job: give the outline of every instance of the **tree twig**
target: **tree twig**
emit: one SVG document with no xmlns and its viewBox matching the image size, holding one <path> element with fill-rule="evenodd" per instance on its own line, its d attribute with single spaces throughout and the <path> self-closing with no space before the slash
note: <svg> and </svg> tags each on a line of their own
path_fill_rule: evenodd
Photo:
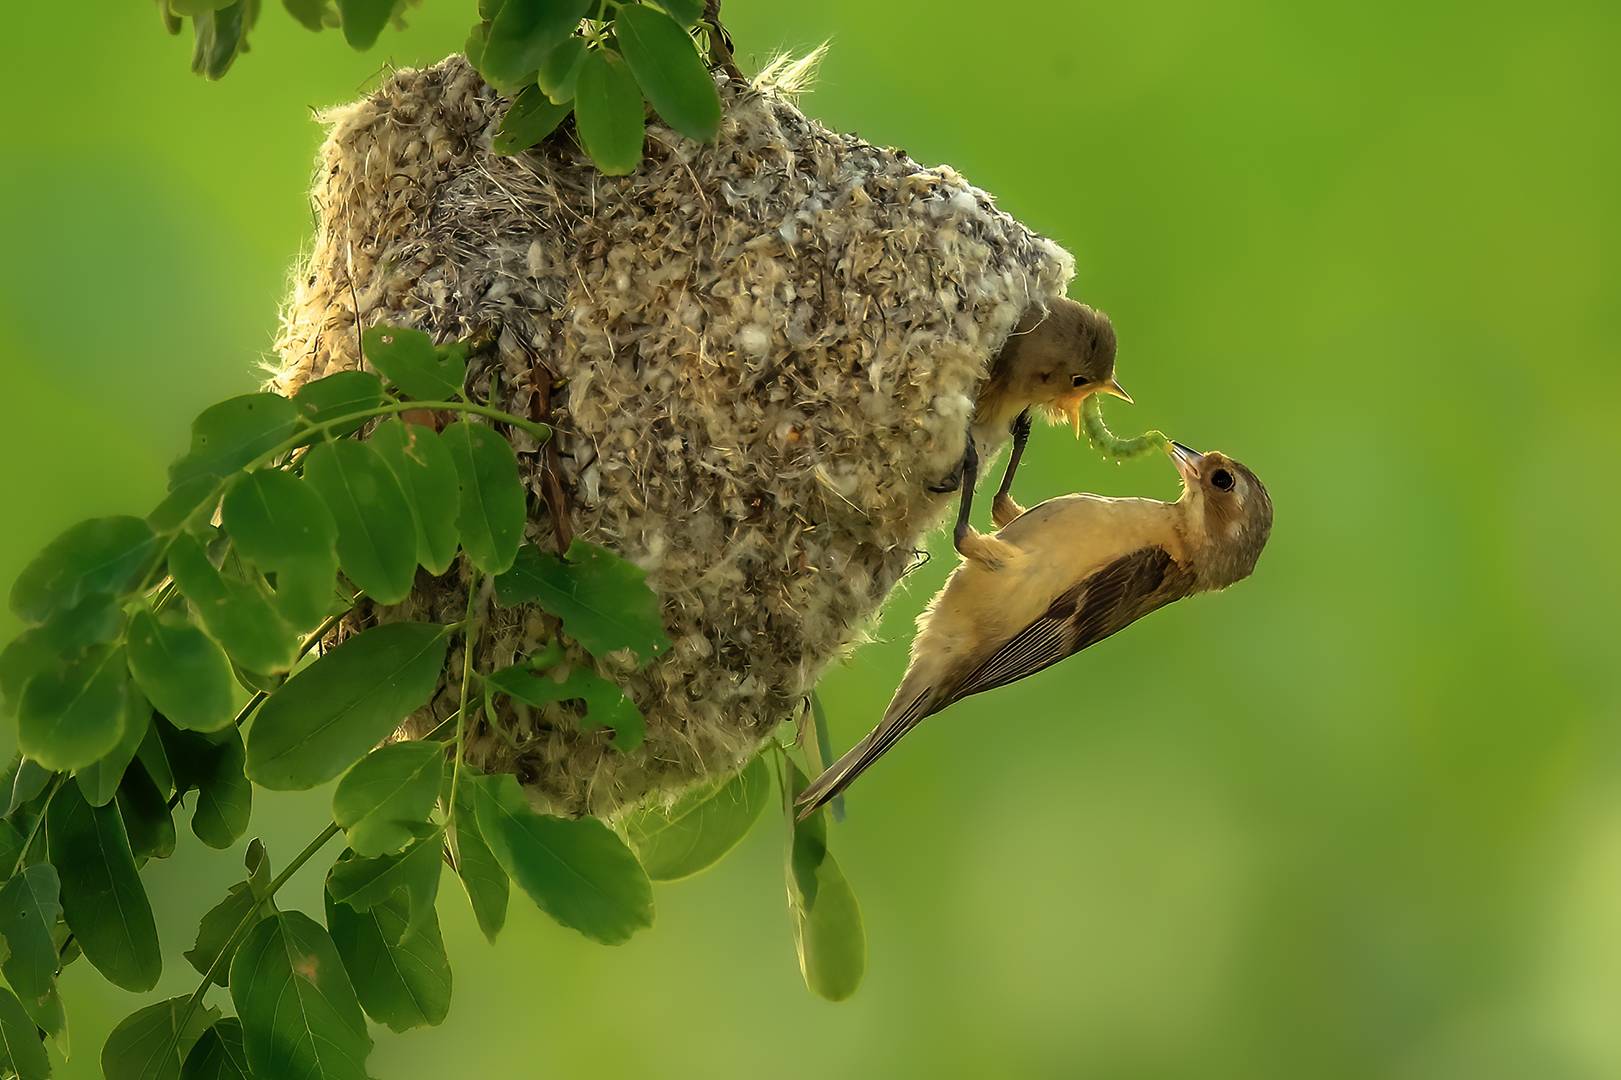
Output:
<svg viewBox="0 0 1621 1080">
<path fill-rule="evenodd" d="M 747 83 L 747 79 L 736 65 L 734 57 L 734 46 L 731 36 L 719 19 L 720 0 L 706 0 L 703 19 L 710 29 L 709 36 L 710 58 L 711 64 L 725 72 L 728 77 L 742 83 Z"/>
</svg>

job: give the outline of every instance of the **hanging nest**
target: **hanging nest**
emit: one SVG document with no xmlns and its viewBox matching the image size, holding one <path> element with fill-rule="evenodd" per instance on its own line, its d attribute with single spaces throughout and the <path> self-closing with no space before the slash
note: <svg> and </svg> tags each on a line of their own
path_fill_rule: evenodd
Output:
<svg viewBox="0 0 1621 1080">
<path fill-rule="evenodd" d="M 558 437 L 544 449 L 522 432 L 508 432 L 532 497 L 529 539 L 552 551 L 573 535 L 610 547 L 647 570 L 674 647 L 646 670 L 602 664 L 646 713 L 647 740 L 630 753 L 611 748 L 606 730 L 583 731 L 570 707 L 514 708 L 472 725 L 467 759 L 486 770 L 516 773 L 538 805 L 557 812 L 605 814 L 744 762 L 782 721 L 796 718 L 826 665 L 856 643 L 951 498 L 929 492 L 962 458 L 967 423 L 990 363 L 1023 311 L 1061 296 L 1074 270 L 1070 255 L 1009 217 L 949 167 L 924 168 L 904 154 L 824 129 L 773 87 L 723 81 L 724 124 L 714 145 L 694 143 L 650 122 L 644 164 L 629 178 L 599 175 L 566 129 L 530 152 L 502 158 L 489 149 L 505 104 L 458 55 L 426 70 L 399 71 L 367 99 L 332 112 L 313 193 L 320 228 L 286 307 L 273 388 L 289 393 L 305 381 L 361 365 L 360 329 L 381 323 L 416 327 L 440 339 L 483 338 L 492 345 L 472 366 L 471 393 L 509 411 L 554 423 Z M 558 632 L 550 616 L 490 606 L 476 661 L 486 671 L 519 660 Z M 466 581 L 455 574 L 421 578 L 407 603 L 356 612 L 349 627 L 402 618 L 461 619 Z M 414 735 L 455 710 L 458 680 L 450 675 L 433 703 L 401 730 Z"/>
</svg>

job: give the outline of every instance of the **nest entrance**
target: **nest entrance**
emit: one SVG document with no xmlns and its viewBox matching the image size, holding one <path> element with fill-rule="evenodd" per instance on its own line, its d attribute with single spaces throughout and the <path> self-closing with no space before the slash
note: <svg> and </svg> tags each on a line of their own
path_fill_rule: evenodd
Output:
<svg viewBox="0 0 1621 1080">
<path fill-rule="evenodd" d="M 459 56 L 426 70 L 399 72 L 368 98 L 333 112 L 313 191 L 320 227 L 286 308 L 274 386 L 285 393 L 314 378 L 361 365 L 358 330 L 381 322 L 416 327 L 442 340 L 489 334 L 494 348 L 472 371 L 473 392 L 521 416 L 548 410 L 560 434 L 544 455 L 523 433 L 510 433 L 533 497 L 529 539 L 553 547 L 559 494 L 575 534 L 612 548 L 647 569 L 675 648 L 641 673 L 609 670 L 647 715 L 647 741 L 629 754 L 610 748 L 606 731 L 582 732 L 567 711 L 507 713 L 474 729 L 468 760 L 488 770 L 513 772 L 548 809 L 602 814 L 739 764 L 800 707 L 826 665 L 857 641 L 948 501 L 928 490 L 961 459 L 968 419 L 991 360 L 1026 307 L 1060 296 L 1074 271 L 1070 255 L 1002 212 L 948 167 L 925 168 L 901 153 L 826 130 L 773 90 L 723 82 L 724 125 L 715 145 L 695 144 L 651 123 L 644 165 L 631 177 L 601 177 L 567 132 L 510 159 L 488 149 L 504 104 Z M 535 650 L 558 630 L 544 613 L 494 610 L 477 659 L 487 671 Z M 422 580 L 407 603 L 356 617 L 460 619 L 466 591 L 455 575 Z M 406 727 L 416 733 L 456 708 L 454 684 Z"/>
</svg>

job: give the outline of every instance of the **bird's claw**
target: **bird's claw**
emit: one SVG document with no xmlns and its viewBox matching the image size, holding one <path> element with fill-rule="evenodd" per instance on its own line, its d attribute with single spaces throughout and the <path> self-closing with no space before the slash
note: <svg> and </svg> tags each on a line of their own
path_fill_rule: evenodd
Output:
<svg viewBox="0 0 1621 1080">
<path fill-rule="evenodd" d="M 1025 512 L 1025 508 L 1016 502 L 1006 491 L 996 493 L 992 507 L 992 521 L 998 529 L 1002 529 Z"/>
<path fill-rule="evenodd" d="M 980 564 L 989 570 L 998 570 L 1017 553 L 1017 549 L 1006 542 L 979 532 L 971 527 L 964 530 L 958 530 L 954 537 L 955 548 L 963 558 Z"/>
</svg>

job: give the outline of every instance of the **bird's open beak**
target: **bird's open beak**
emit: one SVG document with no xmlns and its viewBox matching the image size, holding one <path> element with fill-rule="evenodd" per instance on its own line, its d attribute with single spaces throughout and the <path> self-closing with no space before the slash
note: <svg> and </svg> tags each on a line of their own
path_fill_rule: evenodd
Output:
<svg viewBox="0 0 1621 1080">
<path fill-rule="evenodd" d="M 1179 473 L 1186 483 L 1193 484 L 1198 482 L 1203 455 L 1180 442 L 1171 441 L 1168 445 L 1168 450 Z"/>
<path fill-rule="evenodd" d="M 1069 399 L 1061 402 L 1058 407 L 1068 418 L 1077 438 L 1081 437 L 1083 430 L 1082 408 L 1085 399 L 1096 392 L 1116 397 L 1129 403 L 1134 403 L 1132 398 L 1113 377 L 1106 380 L 1084 384 L 1073 392 Z"/>
</svg>

